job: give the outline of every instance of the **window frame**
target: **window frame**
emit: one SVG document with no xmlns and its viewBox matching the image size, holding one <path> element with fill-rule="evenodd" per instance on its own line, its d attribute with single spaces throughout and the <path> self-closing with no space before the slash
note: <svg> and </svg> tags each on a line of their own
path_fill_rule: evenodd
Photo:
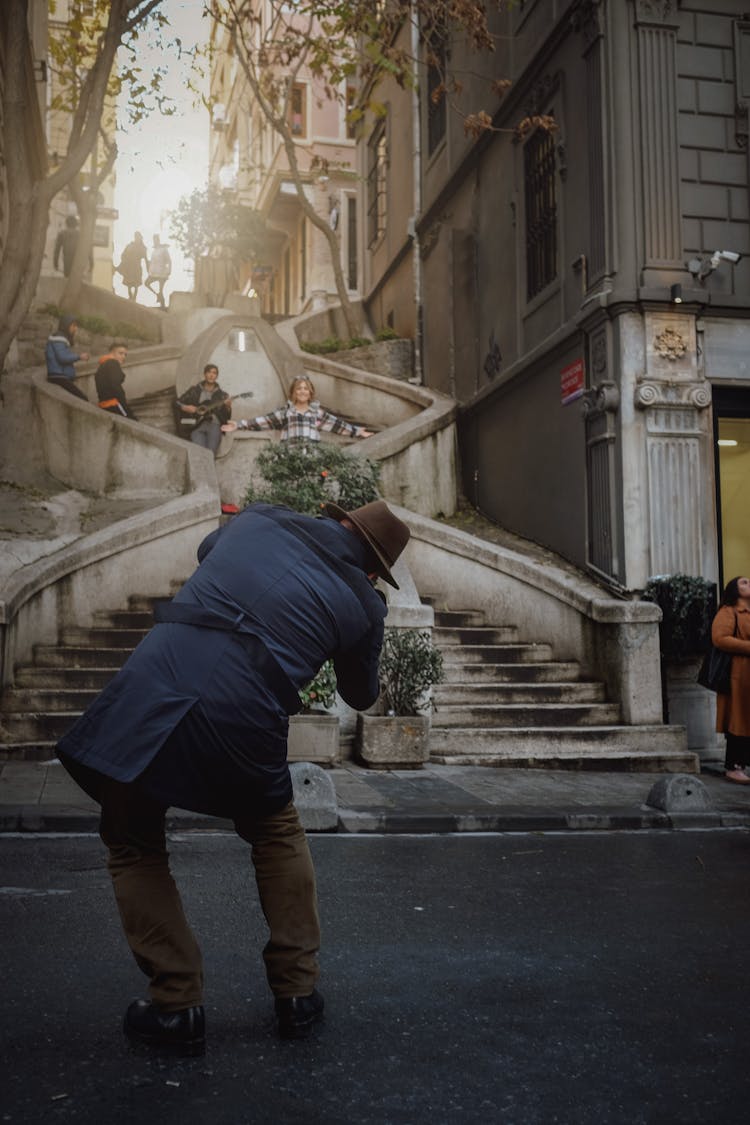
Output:
<svg viewBox="0 0 750 1125">
<path fill-rule="evenodd" d="M 376 244 L 384 235 L 387 223 L 388 207 L 388 167 L 389 163 L 388 120 L 384 118 L 378 122 L 369 139 L 367 148 L 368 164 L 366 183 L 367 193 L 367 229 L 368 249 Z"/>
<path fill-rule="evenodd" d="M 559 279 L 559 214 L 558 167 L 555 134 L 538 126 L 527 138 L 523 147 L 524 238 L 525 282 L 525 298 L 528 305 Z"/>
<path fill-rule="evenodd" d="M 296 140 L 306 140 L 308 136 L 308 86 L 306 82 L 295 81 L 289 92 L 289 100 L 287 112 L 287 119 L 292 138 Z M 300 112 L 301 124 L 298 130 L 295 130 L 295 95 L 300 98 Z"/>
</svg>

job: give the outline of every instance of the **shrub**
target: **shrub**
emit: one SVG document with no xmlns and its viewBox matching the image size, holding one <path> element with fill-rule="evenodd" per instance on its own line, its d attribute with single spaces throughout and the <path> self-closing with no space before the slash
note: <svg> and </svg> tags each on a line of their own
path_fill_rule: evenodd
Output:
<svg viewBox="0 0 750 1125">
<path fill-rule="evenodd" d="M 281 442 L 262 450 L 257 459 L 256 468 L 261 478 L 261 484 L 250 483 L 245 496 L 245 504 L 259 501 L 284 505 L 304 514 L 319 515 L 324 502 L 333 501 L 348 510 L 359 507 L 377 498 L 377 488 L 380 472 L 380 465 L 365 458 L 352 457 L 339 447 L 323 443 L 305 444 Z"/>
<path fill-rule="evenodd" d="M 148 340 L 149 338 L 142 330 L 130 323 L 118 321 L 113 323 L 100 316 L 76 315 L 77 322 L 82 329 L 94 335 L 109 337 L 113 339 L 123 338 Z M 46 304 L 40 307 L 39 312 L 43 314 L 52 316 L 59 320 L 64 311 L 54 304 Z"/>
<path fill-rule="evenodd" d="M 375 339 L 379 342 L 400 339 L 399 334 L 391 327 L 387 326 L 380 329 L 376 332 Z"/>
<path fill-rule="evenodd" d="M 329 337 L 322 341 L 307 341 L 300 344 L 302 350 L 311 354 L 329 354 L 344 350 L 352 350 L 369 345 L 373 342 L 369 337 L 353 337 L 346 341 L 336 337 Z"/>
<path fill-rule="evenodd" d="M 379 671 L 382 695 L 386 713 L 396 715 L 415 715 L 432 705 L 424 699 L 428 690 L 443 679 L 443 666 L 441 653 L 432 643 L 428 632 L 415 629 L 402 629 L 388 628 L 385 632 Z"/>
<path fill-rule="evenodd" d="M 305 713 L 315 710 L 328 710 L 334 705 L 336 693 L 336 677 L 331 660 L 324 663 L 317 674 L 299 693 Z"/>
<path fill-rule="evenodd" d="M 300 345 L 302 350 L 312 354 L 329 354 L 341 350 L 344 345 L 338 337 L 329 337 L 322 341 L 313 341 L 305 342 Z"/>
<path fill-rule="evenodd" d="M 705 651 L 709 643 L 712 619 L 716 611 L 716 586 L 702 577 L 675 574 L 655 576 L 648 581 L 644 593 L 644 599 L 658 605 L 662 612 L 662 620 L 659 625 L 661 653 L 666 659 L 682 659 L 700 654 Z"/>
</svg>

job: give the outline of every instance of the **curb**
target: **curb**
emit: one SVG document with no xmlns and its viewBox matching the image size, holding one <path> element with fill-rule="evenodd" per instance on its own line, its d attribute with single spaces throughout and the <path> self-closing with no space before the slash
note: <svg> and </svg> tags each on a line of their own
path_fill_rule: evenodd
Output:
<svg viewBox="0 0 750 1125">
<path fill-rule="evenodd" d="M 393 835 L 556 832 L 635 831 L 653 830 L 672 831 L 734 829 L 750 830 L 750 813 L 711 811 L 684 812 L 670 814 L 656 810 L 634 808 L 616 811 L 604 809 L 574 812 L 559 810 L 530 810 L 526 812 L 472 812 L 451 814 L 446 812 L 414 811 L 407 813 L 389 810 L 367 811 L 339 809 L 337 828 L 319 831 L 308 829 L 309 834 L 370 835 L 374 834 Z M 77 833 L 98 834 L 98 817 L 97 813 L 72 811 L 64 806 L 0 805 L 0 834 Z M 168 832 L 233 832 L 231 820 L 187 812 L 169 814 L 166 824 Z"/>
</svg>

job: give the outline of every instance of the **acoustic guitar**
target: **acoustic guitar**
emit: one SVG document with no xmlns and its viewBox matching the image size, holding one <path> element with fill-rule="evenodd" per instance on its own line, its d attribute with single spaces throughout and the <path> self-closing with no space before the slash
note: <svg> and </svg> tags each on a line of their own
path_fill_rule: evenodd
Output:
<svg viewBox="0 0 750 1125">
<path fill-rule="evenodd" d="M 206 404 L 199 406 L 194 414 L 187 415 L 182 412 L 179 401 L 175 401 L 174 412 L 178 435 L 183 436 L 208 416 L 225 405 L 226 399 L 222 399 L 212 404 Z M 250 391 L 226 396 L 229 398 L 237 399 L 254 397 L 254 392 Z"/>
</svg>

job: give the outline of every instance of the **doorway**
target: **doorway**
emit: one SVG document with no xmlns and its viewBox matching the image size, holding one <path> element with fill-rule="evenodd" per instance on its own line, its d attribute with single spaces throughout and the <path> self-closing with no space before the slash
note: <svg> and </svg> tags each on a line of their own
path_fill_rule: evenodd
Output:
<svg viewBox="0 0 750 1125">
<path fill-rule="evenodd" d="M 733 576 L 750 574 L 750 522 L 747 517 L 750 500 L 750 388 L 738 388 L 713 385 L 713 408 L 716 479 L 717 540 L 718 544 L 720 588 Z"/>
</svg>

